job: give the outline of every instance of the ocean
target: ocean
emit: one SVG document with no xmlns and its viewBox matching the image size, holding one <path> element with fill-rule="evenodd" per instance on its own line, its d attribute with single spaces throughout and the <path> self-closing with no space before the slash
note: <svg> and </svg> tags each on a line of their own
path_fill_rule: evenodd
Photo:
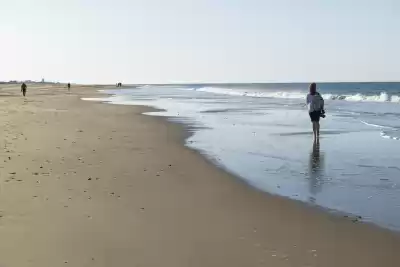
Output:
<svg viewBox="0 0 400 267">
<path fill-rule="evenodd" d="M 187 146 L 198 151 L 218 166 L 230 172 L 256 189 L 315 205 L 342 216 L 359 217 L 363 221 L 394 230 L 400 230 L 400 83 L 318 83 L 318 89 L 325 99 L 326 118 L 321 120 L 321 138 L 319 147 L 313 144 L 311 125 L 305 104 L 305 99 L 308 89 L 308 84 L 294 83 L 280 84 L 217 84 L 139 85 L 117 90 L 107 90 L 102 92 L 109 95 L 99 99 L 84 99 L 124 105 L 146 105 L 162 110 L 146 114 L 154 116 L 164 116 L 169 120 L 187 125 L 193 133 L 186 141 Z"/>
</svg>

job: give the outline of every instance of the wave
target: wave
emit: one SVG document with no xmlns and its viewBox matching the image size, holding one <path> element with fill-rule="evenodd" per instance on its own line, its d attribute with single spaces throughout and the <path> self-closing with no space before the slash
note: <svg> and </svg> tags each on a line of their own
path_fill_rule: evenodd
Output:
<svg viewBox="0 0 400 267">
<path fill-rule="evenodd" d="M 354 101 L 371 102 L 392 102 L 399 103 L 400 101 L 400 97 L 396 95 L 390 95 L 385 92 L 382 92 L 378 95 L 364 95 L 359 93 L 352 95 L 339 95 L 327 94 L 323 95 L 325 99 L 338 100 Z"/>
<path fill-rule="evenodd" d="M 379 128 L 394 129 L 396 128 L 388 126 L 387 126 L 375 124 L 370 123 L 363 121 L 361 121 L 362 123 L 368 126 Z"/>
<path fill-rule="evenodd" d="M 279 92 L 263 91 L 265 92 L 257 91 L 252 91 L 240 89 L 218 88 L 220 87 L 203 87 L 199 88 L 192 89 L 194 90 L 202 92 L 206 92 L 210 93 L 227 95 L 236 96 L 258 97 L 271 98 L 283 98 L 300 99 L 304 99 L 306 95 L 302 92 Z"/>
<path fill-rule="evenodd" d="M 301 92 L 292 92 L 294 91 L 287 92 L 283 91 L 279 92 L 273 91 L 260 91 L 240 89 L 235 89 L 215 87 L 201 87 L 199 88 L 192 88 L 192 90 L 217 94 L 236 96 L 252 97 L 271 98 L 298 99 L 305 99 L 307 93 Z M 384 91 L 379 94 L 375 95 L 365 95 L 360 93 L 354 94 L 322 94 L 323 98 L 327 100 L 337 100 L 359 102 L 387 102 L 400 103 L 400 96 L 396 95 L 390 95 Z"/>
<path fill-rule="evenodd" d="M 400 132 L 398 131 L 383 131 L 380 133 L 381 137 L 382 137 L 386 139 L 399 140 L 400 140 Z"/>
</svg>

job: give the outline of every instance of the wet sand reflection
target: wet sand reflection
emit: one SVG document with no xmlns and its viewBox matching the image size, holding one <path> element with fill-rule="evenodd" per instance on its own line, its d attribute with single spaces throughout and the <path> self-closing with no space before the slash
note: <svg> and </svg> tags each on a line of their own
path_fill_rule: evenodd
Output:
<svg viewBox="0 0 400 267">
<path fill-rule="evenodd" d="M 309 191 L 310 195 L 309 198 L 309 202 L 314 203 L 316 202 L 316 197 L 318 193 L 322 190 L 323 177 L 324 173 L 324 153 L 321 153 L 320 147 L 320 143 L 318 142 L 314 142 L 313 145 L 312 150 L 310 154 L 309 165 Z"/>
</svg>

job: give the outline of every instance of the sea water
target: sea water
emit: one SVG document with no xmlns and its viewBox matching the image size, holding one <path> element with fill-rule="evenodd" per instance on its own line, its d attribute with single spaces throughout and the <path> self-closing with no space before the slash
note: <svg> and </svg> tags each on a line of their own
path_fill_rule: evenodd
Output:
<svg viewBox="0 0 400 267">
<path fill-rule="evenodd" d="M 308 84 L 203 84 L 181 85 L 155 85 L 137 86 L 120 90 L 105 91 L 110 97 L 89 100 L 99 100 L 115 104 L 152 106 L 163 110 L 148 115 L 164 116 L 173 121 L 187 124 L 194 132 L 186 141 L 187 146 L 197 150 L 219 166 L 227 170 L 257 189 L 320 206 L 332 211 L 362 217 L 362 220 L 395 230 L 400 230 L 400 83 L 327 83 L 317 85 L 326 102 L 326 118 L 321 120 L 321 137 L 319 146 L 313 143 L 310 119 L 305 104 Z"/>
</svg>

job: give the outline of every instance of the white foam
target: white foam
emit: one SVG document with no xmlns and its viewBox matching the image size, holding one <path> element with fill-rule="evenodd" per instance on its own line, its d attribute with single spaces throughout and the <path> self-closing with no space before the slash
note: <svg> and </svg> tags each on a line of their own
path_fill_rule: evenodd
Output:
<svg viewBox="0 0 400 267">
<path fill-rule="evenodd" d="M 344 100 L 350 101 L 354 101 L 373 102 L 390 102 L 391 100 L 389 96 L 386 92 L 383 92 L 378 95 L 364 95 L 359 93 L 355 95 L 349 95 L 345 96 Z"/>
<path fill-rule="evenodd" d="M 305 99 L 306 93 L 298 91 L 299 92 L 292 91 L 288 92 L 282 91 L 277 92 L 275 91 L 258 91 L 242 89 L 236 89 L 213 87 L 202 87 L 194 90 L 202 92 L 235 96 L 256 97 L 274 98 L 297 99 Z M 378 95 L 364 95 L 359 93 L 352 95 L 324 94 L 322 95 L 325 99 L 330 100 L 339 100 L 359 102 L 387 102 L 400 103 L 400 96 L 394 95 L 389 96 L 386 92 L 382 92 Z"/>
<path fill-rule="evenodd" d="M 361 121 L 362 123 L 368 126 L 376 127 L 379 128 L 394 129 L 393 127 L 385 126 L 376 124 L 368 123 L 364 121 Z"/>
<path fill-rule="evenodd" d="M 81 100 L 88 101 L 94 101 L 101 102 L 106 101 L 110 98 L 81 98 Z"/>
<path fill-rule="evenodd" d="M 124 95 L 113 95 L 109 97 L 99 98 L 81 98 L 81 100 L 88 101 L 106 102 L 112 103 L 114 104 L 118 104 L 126 102 L 129 102 L 129 98 L 128 98 Z"/>
<path fill-rule="evenodd" d="M 219 88 L 217 87 L 201 87 L 203 88 L 195 89 L 195 90 L 203 92 L 207 92 L 211 93 L 228 95 L 237 96 L 258 97 L 265 98 L 283 98 L 298 99 L 302 99 L 307 95 L 301 92 L 283 92 L 285 91 L 278 92 L 274 92 L 268 91 L 264 92 L 247 90 L 239 89 Z"/>
<path fill-rule="evenodd" d="M 388 132 L 383 131 L 380 133 L 381 137 L 382 137 L 386 139 L 399 140 L 400 140 L 400 136 L 395 136 L 388 133 Z"/>
<path fill-rule="evenodd" d="M 392 95 L 391 98 L 391 102 L 395 102 L 399 103 L 400 101 L 400 96 L 394 95 Z"/>
</svg>

